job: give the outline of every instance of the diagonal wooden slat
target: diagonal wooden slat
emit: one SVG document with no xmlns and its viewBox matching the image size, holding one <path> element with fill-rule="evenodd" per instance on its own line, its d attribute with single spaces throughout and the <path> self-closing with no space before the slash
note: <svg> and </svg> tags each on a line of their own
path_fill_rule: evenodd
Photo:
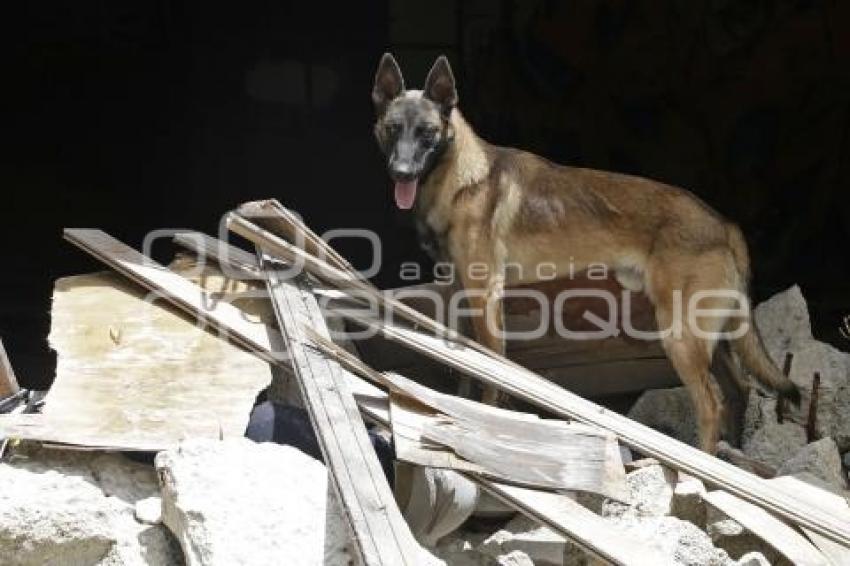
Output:
<svg viewBox="0 0 850 566">
<path fill-rule="evenodd" d="M 274 330 L 248 321 L 240 310 L 228 303 L 212 300 L 208 293 L 187 280 L 99 230 L 69 229 L 65 231 L 66 239 L 105 263 L 148 289 L 159 293 L 161 297 L 185 311 L 210 323 L 226 337 L 272 363 L 280 363 L 281 355 L 272 348 L 284 338 Z M 415 542 L 390 493 L 390 497 L 341 498 L 341 503 L 351 522 L 359 548 L 363 550 L 363 563 L 367 565 L 415 565 L 427 563 L 428 557 Z M 307 356 L 307 346 L 302 342 L 294 343 L 290 341 L 290 347 L 296 346 Z M 315 362 L 328 366 L 330 362 L 314 352 L 320 359 Z M 375 492 L 378 479 L 372 476 L 369 480 Z M 369 444 L 370 453 L 380 471 L 376 456 Z M 381 472 L 380 479 L 389 492 L 389 487 Z M 365 430 L 360 420 L 363 435 L 368 443 Z M 361 381 L 351 376 L 352 381 Z M 364 531 L 364 524 L 370 527 Z"/>
<path fill-rule="evenodd" d="M 366 565 L 419 564 L 423 551 L 415 541 L 398 508 L 368 436 L 354 397 L 348 388 L 342 367 L 318 351 L 302 328 L 305 324 L 327 339 L 330 335 L 315 299 L 302 281 L 282 280 L 269 260 L 262 258 L 261 264 L 266 274 L 269 294 L 292 361 L 293 369 L 320 445 L 340 500 L 347 511 Z"/>
<path fill-rule="evenodd" d="M 580 397 L 546 380 L 540 376 L 469 340 L 436 321 L 418 313 L 410 313 L 411 309 L 398 301 L 369 287 L 348 273 L 343 272 L 240 217 L 232 214 L 227 221 L 230 229 L 285 260 L 298 262 L 305 270 L 327 283 L 370 300 L 387 312 L 400 315 L 437 335 L 429 335 L 347 310 L 339 313 L 379 332 L 386 338 L 450 366 L 480 381 L 559 416 L 598 426 L 615 434 L 625 444 L 674 468 L 682 470 L 714 486 L 720 487 L 785 519 L 842 544 L 850 540 L 850 525 L 833 514 L 783 491 L 752 474 Z"/>
</svg>

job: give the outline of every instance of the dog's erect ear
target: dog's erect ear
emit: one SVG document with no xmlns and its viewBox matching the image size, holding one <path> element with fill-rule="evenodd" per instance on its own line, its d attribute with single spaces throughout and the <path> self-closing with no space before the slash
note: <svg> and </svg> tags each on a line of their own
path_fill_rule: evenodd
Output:
<svg viewBox="0 0 850 566">
<path fill-rule="evenodd" d="M 423 91 L 423 96 L 440 105 L 444 112 L 448 112 L 458 104 L 458 96 L 455 84 L 455 80 L 449 62 L 445 56 L 440 56 L 435 62 L 428 74 Z"/>
<path fill-rule="evenodd" d="M 394 57 L 389 53 L 385 53 L 381 58 L 375 78 L 375 82 L 372 93 L 372 98 L 376 109 L 379 113 L 383 111 L 388 103 L 404 92 L 404 83 L 401 71 Z"/>
</svg>

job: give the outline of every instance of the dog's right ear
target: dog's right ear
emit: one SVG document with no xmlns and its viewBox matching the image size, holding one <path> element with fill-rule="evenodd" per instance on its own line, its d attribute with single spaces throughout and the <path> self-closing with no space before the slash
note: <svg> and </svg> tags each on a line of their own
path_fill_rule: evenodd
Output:
<svg viewBox="0 0 850 566">
<path fill-rule="evenodd" d="M 372 99 L 376 109 L 379 114 L 383 113 L 390 101 L 402 94 L 404 90 L 404 83 L 401 71 L 394 57 L 389 53 L 385 53 L 382 57 L 379 64 L 372 93 Z"/>
</svg>

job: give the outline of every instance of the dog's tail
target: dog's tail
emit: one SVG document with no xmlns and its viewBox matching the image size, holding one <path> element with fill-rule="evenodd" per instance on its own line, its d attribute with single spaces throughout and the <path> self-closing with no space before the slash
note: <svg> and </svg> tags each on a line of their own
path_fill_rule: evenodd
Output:
<svg viewBox="0 0 850 566">
<path fill-rule="evenodd" d="M 747 331 L 740 337 L 728 340 L 731 348 L 738 356 L 744 367 L 762 383 L 774 389 L 782 395 L 795 401 L 799 399 L 799 392 L 793 382 L 780 371 L 769 355 L 751 313 L 747 322 Z M 750 276 L 750 265 L 746 242 L 740 229 L 732 224 L 727 224 L 727 236 L 739 277 L 739 291 L 747 298 Z"/>
</svg>

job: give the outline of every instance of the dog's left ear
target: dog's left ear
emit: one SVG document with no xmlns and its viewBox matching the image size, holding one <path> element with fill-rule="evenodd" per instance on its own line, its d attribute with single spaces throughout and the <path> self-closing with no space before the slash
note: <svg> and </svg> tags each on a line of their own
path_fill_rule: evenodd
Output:
<svg viewBox="0 0 850 566">
<path fill-rule="evenodd" d="M 458 103 L 458 96 L 456 88 L 455 81 L 449 62 L 445 56 L 440 56 L 435 62 L 428 74 L 423 91 L 423 96 L 440 105 L 444 113 L 448 114 Z"/>
</svg>

